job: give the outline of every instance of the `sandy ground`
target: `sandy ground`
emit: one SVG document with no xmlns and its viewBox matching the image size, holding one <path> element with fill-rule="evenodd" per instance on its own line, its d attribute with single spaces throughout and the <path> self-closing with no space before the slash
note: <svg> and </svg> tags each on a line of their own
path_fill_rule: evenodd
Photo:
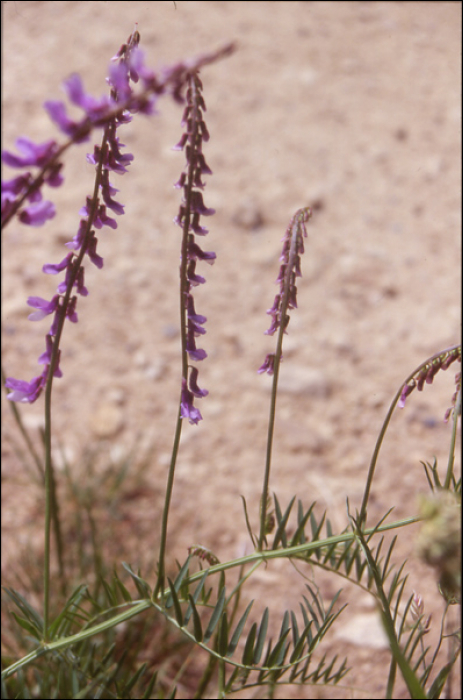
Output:
<svg viewBox="0 0 463 700">
<path fill-rule="evenodd" d="M 371 452 L 391 399 L 406 376 L 426 357 L 460 340 L 461 183 L 461 3 L 452 2 L 3 2 L 2 147 L 12 149 L 17 135 L 40 140 L 59 137 L 40 104 L 46 99 L 61 99 L 61 80 L 77 71 L 92 94 L 103 94 L 107 63 L 137 23 L 149 66 L 157 67 L 237 41 L 236 54 L 202 71 L 210 141 L 203 150 L 215 175 L 208 178 L 204 201 L 216 209 L 204 247 L 217 253 L 216 264 L 203 270 L 208 282 L 196 295 L 196 310 L 209 318 L 203 346 L 210 355 L 200 368 L 200 382 L 211 394 L 200 405 L 204 419 L 199 426 L 185 425 L 172 505 L 171 558 L 184 559 L 187 547 L 198 542 L 211 548 L 222 561 L 249 548 L 240 495 L 246 497 L 255 529 L 265 455 L 270 379 L 255 372 L 275 342 L 266 336 L 284 230 L 297 207 L 314 206 L 298 290 L 298 309 L 292 313 L 282 370 L 271 487 L 285 506 L 295 493 L 307 507 L 315 499 L 339 530 L 346 525 L 346 497 L 354 509 L 360 505 Z M 81 455 L 90 444 L 114 461 L 136 443 L 141 451 L 151 445 L 143 488 L 133 488 L 117 517 L 102 508 L 99 518 L 110 533 L 112 556 L 119 562 L 129 549 L 135 567 L 153 560 L 159 529 L 159 518 L 179 393 L 178 276 L 180 230 L 172 224 L 180 194 L 172 187 L 184 165 L 183 155 L 171 150 L 181 135 L 181 109 L 165 100 L 156 117 L 135 119 L 122 138 L 135 157 L 129 174 L 114 183 L 127 210 L 116 231 L 102 230 L 99 246 L 105 269 L 85 271 L 89 297 L 79 302 L 79 323 L 65 329 L 61 365 L 65 376 L 55 383 L 55 433 L 79 480 L 88 478 Z M 42 264 L 64 258 L 63 243 L 76 235 L 80 209 L 92 187 L 92 167 L 85 161 L 88 144 L 74 149 L 66 160 L 66 186 L 53 193 L 59 214 L 45 230 L 9 225 L 3 236 L 3 354 L 7 375 L 29 380 L 35 375 L 48 325 L 27 323 L 27 296 L 52 297 L 55 281 L 41 273 Z M 418 494 L 428 490 L 420 460 L 445 462 L 451 428 L 441 421 L 453 393 L 454 371 L 449 371 L 421 394 L 414 393 L 405 409 L 394 418 L 384 446 L 372 495 L 371 518 L 378 518 L 393 506 L 396 519 L 416 512 Z M 331 644 L 356 664 L 350 683 L 376 697 L 383 697 L 387 656 L 372 602 L 367 596 L 357 596 Z M 4 405 L 3 510 L 5 561 L 32 542 L 40 549 L 41 498 L 11 450 L 12 420 Z M 290 584 L 277 565 L 259 573 L 249 595 L 272 598 L 276 624 L 283 610 L 297 605 L 305 581 L 292 574 Z M 408 592 L 421 591 L 428 609 L 441 609 L 432 573 L 414 559 L 412 535 L 399 548 L 411 560 Z M 43 402 L 22 408 L 25 422 L 34 432 L 42 423 Z M 327 601 L 342 584 L 332 577 L 322 585 Z M 345 687 L 338 697 L 364 697 Z"/>
</svg>

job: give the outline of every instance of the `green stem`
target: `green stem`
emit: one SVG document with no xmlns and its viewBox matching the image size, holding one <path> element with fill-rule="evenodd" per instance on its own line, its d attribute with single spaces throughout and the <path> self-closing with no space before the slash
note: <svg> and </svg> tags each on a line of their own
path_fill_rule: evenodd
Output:
<svg viewBox="0 0 463 700">
<path fill-rule="evenodd" d="M 446 476 L 444 484 L 444 489 L 449 489 L 453 475 L 454 467 L 456 438 L 457 432 L 458 422 L 461 412 L 462 394 L 461 385 L 457 394 L 457 396 L 453 412 L 453 421 L 448 463 Z"/>
<path fill-rule="evenodd" d="M 107 631 L 153 607 L 161 613 L 166 611 L 150 600 L 145 600 L 131 604 L 129 610 L 125 610 L 114 617 L 103 622 L 84 629 L 73 635 L 57 639 L 45 646 L 43 644 L 2 671 L 2 679 L 6 679 L 48 651 L 58 651 Z M 257 551 L 231 561 L 211 566 L 209 570 L 209 575 L 220 573 L 237 567 L 241 567 L 277 559 L 284 559 L 306 555 L 311 551 L 347 542 L 358 537 L 354 532 L 347 532 L 320 540 L 282 549 Z M 380 533 L 411 525 L 422 520 L 416 516 L 365 530 L 362 534 L 368 540 L 368 535 Z M 204 576 L 204 571 L 200 570 L 183 581 L 190 585 Z M 167 597 L 168 590 L 162 594 Z"/>
<path fill-rule="evenodd" d="M 271 400 L 270 405 L 265 466 L 260 511 L 260 531 L 257 550 L 262 551 L 266 538 L 266 528 L 267 506 L 273 442 L 276 410 L 278 379 L 282 353 L 283 336 L 289 320 L 287 313 L 290 295 L 291 279 L 294 271 L 298 256 L 297 243 L 298 237 L 302 237 L 301 227 L 311 214 L 310 208 L 304 208 L 297 211 L 292 220 L 290 234 L 291 240 L 283 287 L 283 297 L 281 301 L 279 330 L 277 340 L 277 344 L 274 361 L 274 369 Z"/>
<path fill-rule="evenodd" d="M 74 283 L 82 263 L 83 258 L 86 253 L 93 223 L 98 207 L 98 195 L 104 163 L 106 157 L 107 147 L 106 143 L 112 124 L 108 124 L 104 131 L 99 161 L 95 181 L 91 207 L 88 218 L 84 240 L 79 253 L 73 262 L 73 271 L 69 278 L 68 285 L 60 306 L 56 334 L 54 339 L 45 392 L 45 427 L 44 431 L 45 455 L 45 485 L 44 570 L 44 642 L 48 641 L 50 587 L 50 535 L 54 501 L 53 496 L 53 482 L 51 446 L 52 440 L 52 417 L 51 413 L 53 380 L 55 370 L 58 364 L 60 342 L 66 318 L 66 312 L 70 301 Z"/>
<path fill-rule="evenodd" d="M 374 451 L 370 462 L 366 484 L 363 498 L 358 520 L 359 526 L 362 527 L 366 524 L 367 507 L 379 453 L 393 413 L 401 395 L 404 385 L 407 384 L 427 365 L 444 354 L 452 351 L 460 346 L 456 345 L 435 354 L 419 365 L 407 378 L 400 386 L 391 404 L 375 445 Z"/>
<path fill-rule="evenodd" d="M 182 425 L 182 419 L 179 409 L 177 420 L 171 460 L 168 473 L 164 507 L 162 515 L 161 536 L 158 565 L 158 575 L 156 585 L 153 592 L 152 598 L 153 602 L 158 596 L 160 591 L 164 591 L 165 583 L 165 561 L 167 538 L 168 519 L 175 475 L 175 469 L 181 435 Z"/>
<path fill-rule="evenodd" d="M 188 256 L 188 240 L 191 216 L 191 204 L 194 176 L 195 160 L 192 153 L 189 160 L 188 174 L 185 189 L 185 213 L 183 221 L 180 274 L 180 313 L 182 384 L 188 380 L 187 328 L 186 307 L 185 301 L 188 290 L 187 274 Z M 153 592 L 152 601 L 156 599 L 160 591 L 164 592 L 165 584 L 165 561 L 167 537 L 168 520 L 174 481 L 176 464 L 182 428 L 181 404 L 182 398 L 182 389 L 181 391 L 172 454 L 168 474 L 161 529 L 161 536 L 158 565 L 158 578 Z M 198 131 L 198 119 L 195 111 L 193 118 L 193 133 L 191 137 L 190 149 L 196 144 Z M 194 97 L 192 101 L 196 106 L 196 88 L 194 76 L 191 74 L 189 82 Z"/>
<path fill-rule="evenodd" d="M 262 551 L 266 538 L 266 522 L 268 495 L 272 453 L 276 408 L 277 393 L 283 336 L 283 325 L 280 325 L 274 363 L 274 369 L 269 417 L 267 441 L 266 458 L 260 510 L 260 530 L 258 546 L 259 551 Z"/>
</svg>

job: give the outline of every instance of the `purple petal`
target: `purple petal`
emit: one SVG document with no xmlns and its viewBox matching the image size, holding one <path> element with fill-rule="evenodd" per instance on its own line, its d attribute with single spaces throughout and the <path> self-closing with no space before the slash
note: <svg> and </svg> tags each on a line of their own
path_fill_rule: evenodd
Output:
<svg viewBox="0 0 463 700">
<path fill-rule="evenodd" d="M 182 381 L 182 393 L 180 411 L 182 418 L 188 418 L 190 424 L 197 424 L 202 418 L 200 411 L 193 405 L 193 394 L 188 390 L 185 378 Z"/>
<path fill-rule="evenodd" d="M 33 403 L 39 396 L 45 383 L 45 379 L 43 375 L 35 378 L 28 382 L 12 378 L 8 378 L 5 382 L 5 387 L 12 390 L 12 391 L 7 398 L 12 401 L 26 403 Z"/>
<path fill-rule="evenodd" d="M 87 253 L 90 259 L 95 266 L 100 270 L 103 266 L 104 262 L 103 258 L 97 255 L 96 250 L 98 239 L 93 235 L 88 244 Z"/>
<path fill-rule="evenodd" d="M 106 96 L 100 98 L 96 98 L 85 92 L 81 77 L 77 74 L 72 74 L 63 84 L 64 89 L 68 97 L 72 103 L 80 107 L 93 119 L 101 117 L 111 106 L 110 99 Z"/>
<path fill-rule="evenodd" d="M 188 319 L 192 319 L 195 323 L 199 324 L 203 324 L 207 321 L 207 317 L 195 313 L 193 296 L 189 293 L 187 296 L 187 313 Z"/>
<path fill-rule="evenodd" d="M 87 229 L 88 223 L 84 218 L 80 222 L 78 231 L 75 237 L 69 242 L 65 243 L 65 247 L 67 247 L 73 250 L 79 250 L 83 243 Z"/>
<path fill-rule="evenodd" d="M 89 139 L 89 135 L 90 125 L 85 129 L 85 119 L 80 123 L 71 120 L 67 115 L 65 104 L 61 101 L 45 101 L 44 107 L 52 120 L 60 129 L 65 134 L 69 137 L 74 139 L 76 143 L 80 143 Z"/>
<path fill-rule="evenodd" d="M 50 364 L 53 345 L 52 341 L 49 335 L 46 336 L 47 347 L 46 351 L 39 356 L 38 361 L 39 364 Z"/>
<path fill-rule="evenodd" d="M 412 392 L 416 385 L 414 382 L 411 384 L 405 384 L 402 390 L 400 398 L 398 404 L 399 408 L 403 408 L 405 405 L 406 399 L 411 392 Z"/>
<path fill-rule="evenodd" d="M 214 252 L 205 252 L 194 242 L 189 242 L 188 247 L 188 256 L 192 259 L 199 259 L 207 262 L 212 265 L 217 257 Z"/>
<path fill-rule="evenodd" d="M 202 397 L 207 396 L 209 392 L 204 389 L 200 389 L 197 384 L 198 373 L 198 369 L 196 367 L 192 367 L 190 372 L 189 389 L 194 395 L 198 397 Z"/>
<path fill-rule="evenodd" d="M 184 133 L 181 138 L 179 142 L 174 146 L 173 146 L 171 150 L 178 151 L 182 151 L 188 139 L 188 134 Z"/>
<path fill-rule="evenodd" d="M 31 204 L 24 208 L 19 215 L 19 220 L 23 223 L 35 227 L 40 227 L 48 220 L 54 218 L 56 211 L 54 204 L 47 200 L 43 200 Z"/>
<path fill-rule="evenodd" d="M 56 142 L 52 139 L 38 145 L 26 137 L 19 137 L 16 141 L 16 147 L 23 155 L 17 156 L 7 151 L 2 151 L 2 159 L 4 163 L 12 167 L 43 166 L 52 156 L 56 149 Z"/>
<path fill-rule="evenodd" d="M 212 170 L 210 168 L 207 164 L 204 155 L 200 152 L 196 153 L 197 165 L 199 168 L 201 173 L 204 174 L 212 174 Z"/>
<path fill-rule="evenodd" d="M 202 349 L 196 349 L 195 336 L 194 329 L 190 327 L 188 329 L 187 336 L 186 349 L 189 355 L 192 360 L 201 361 L 207 357 L 207 353 Z"/>
<path fill-rule="evenodd" d="M 196 260 L 191 260 L 188 265 L 187 272 L 187 277 L 192 286 L 197 286 L 206 282 L 205 278 L 199 275 L 195 274 Z"/>
<path fill-rule="evenodd" d="M 214 214 L 215 210 L 211 208 L 207 208 L 204 203 L 202 192 L 192 191 L 191 196 L 191 210 L 203 216 L 210 216 Z"/>
<path fill-rule="evenodd" d="M 128 64 L 130 71 L 131 79 L 136 83 L 140 77 L 141 78 L 145 87 L 155 79 L 155 74 L 145 66 L 144 53 L 140 48 L 136 47 L 131 50 L 128 60 Z"/>
<path fill-rule="evenodd" d="M 37 309 L 37 311 L 29 315 L 29 320 L 34 321 L 38 321 L 42 319 L 46 316 L 52 313 L 57 309 L 59 302 L 59 295 L 55 295 L 50 301 L 48 301 L 40 297 L 28 297 L 27 304 L 33 308 Z"/>
<path fill-rule="evenodd" d="M 49 173 L 45 177 L 45 182 L 51 187 L 57 188 L 63 184 L 64 178 L 61 172 L 63 165 L 62 163 L 55 163 L 50 169 Z"/>
<path fill-rule="evenodd" d="M 129 74 L 126 65 L 122 62 L 116 64 L 112 63 L 109 67 L 108 83 L 117 91 L 117 97 L 118 101 L 126 101 L 130 96 L 132 92 L 129 83 Z"/>
<path fill-rule="evenodd" d="M 66 316 L 71 322 L 76 323 L 78 322 L 78 316 L 75 310 L 76 305 L 77 301 L 77 297 L 75 296 L 71 298 L 71 299 L 66 310 Z"/>
<path fill-rule="evenodd" d="M 200 215 L 196 212 L 194 212 L 193 215 L 192 220 L 189 227 L 195 234 L 200 235 L 205 235 L 208 233 L 208 229 L 200 225 L 199 220 L 200 222 Z"/>
<path fill-rule="evenodd" d="M 107 226 L 113 229 L 117 229 L 118 225 L 115 219 L 109 217 L 106 213 L 106 208 L 104 204 L 99 206 L 97 215 L 93 223 L 95 228 L 99 229 L 103 226 Z"/>
<path fill-rule="evenodd" d="M 192 319 L 189 316 L 188 321 L 188 329 L 193 331 L 196 338 L 198 336 L 206 334 L 206 330 L 202 327 L 202 325 L 197 323 Z"/>
<path fill-rule="evenodd" d="M 42 271 L 46 274 L 57 274 L 67 267 L 72 259 L 74 254 L 70 253 L 58 264 L 46 264 L 42 267 Z"/>
<path fill-rule="evenodd" d="M 257 371 L 258 373 L 262 373 L 266 372 L 270 375 L 273 375 L 274 369 L 275 354 L 268 354 L 265 359 L 264 363 L 262 365 Z"/>
</svg>

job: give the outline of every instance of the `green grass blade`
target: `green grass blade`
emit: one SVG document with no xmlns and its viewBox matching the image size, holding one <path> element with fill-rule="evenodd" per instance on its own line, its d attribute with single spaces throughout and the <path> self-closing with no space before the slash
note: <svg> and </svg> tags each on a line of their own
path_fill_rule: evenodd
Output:
<svg viewBox="0 0 463 700">
<path fill-rule="evenodd" d="M 211 616 L 209 623 L 204 634 L 203 640 L 206 644 L 212 635 L 219 620 L 222 614 L 225 602 L 225 596 L 226 592 L 225 587 L 222 587 L 220 591 L 219 597 L 216 605 Z"/>
<path fill-rule="evenodd" d="M 190 603 L 189 610 L 191 609 L 193 617 L 194 636 L 197 642 L 201 642 L 203 638 L 202 627 L 200 617 L 197 610 L 193 597 L 189 594 L 189 601 Z M 188 623 L 185 615 L 184 626 Z"/>
<path fill-rule="evenodd" d="M 270 608 L 266 607 L 263 614 L 259 630 L 255 647 L 253 659 L 253 663 L 258 664 L 260 660 L 264 646 L 268 627 L 269 615 L 269 609 Z"/>
<path fill-rule="evenodd" d="M 173 583 L 169 577 L 168 582 L 172 599 L 176 621 L 180 627 L 183 627 L 183 616 L 178 596 Z"/>
<path fill-rule="evenodd" d="M 235 651 L 243 630 L 254 601 L 251 601 L 237 624 L 230 641 L 227 651 L 227 657 L 231 658 Z"/>
</svg>

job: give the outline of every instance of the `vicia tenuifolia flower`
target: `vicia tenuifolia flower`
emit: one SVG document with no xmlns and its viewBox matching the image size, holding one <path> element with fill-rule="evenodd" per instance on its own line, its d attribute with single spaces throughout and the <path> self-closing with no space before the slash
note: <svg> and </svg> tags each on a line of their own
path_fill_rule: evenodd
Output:
<svg viewBox="0 0 463 700">
<path fill-rule="evenodd" d="M 280 288 L 272 306 L 266 313 L 272 317 L 272 322 L 265 334 L 272 335 L 281 327 L 285 334 L 289 320 L 288 310 L 297 308 L 297 296 L 296 278 L 301 276 L 300 256 L 304 251 L 303 238 L 308 236 L 305 225 L 312 213 L 311 207 L 305 207 L 297 211 L 292 218 L 283 239 L 283 249 L 280 257 L 281 265 L 278 277 L 276 281 Z M 266 372 L 270 375 L 274 373 L 275 359 L 275 353 L 267 354 L 263 365 L 259 368 L 258 373 Z"/>
<path fill-rule="evenodd" d="M 404 384 L 398 403 L 399 408 L 404 408 L 408 396 L 413 392 L 416 387 L 419 392 L 423 390 L 425 384 L 432 384 L 435 376 L 441 370 L 447 370 L 453 362 L 457 361 L 461 363 L 461 346 L 455 346 L 447 350 L 432 358 L 424 364 L 408 382 Z M 457 390 L 452 398 L 452 404 L 455 404 L 457 394 L 461 384 L 461 373 L 457 373 L 456 378 Z M 447 422 L 453 410 L 453 406 L 447 410 L 443 421 Z"/>
<path fill-rule="evenodd" d="M 88 296 L 88 291 L 84 283 L 84 268 L 82 263 L 85 255 L 100 269 L 103 265 L 103 260 L 96 252 L 97 243 L 94 228 L 100 229 L 104 226 L 117 229 L 117 221 L 107 214 L 108 208 L 118 215 L 125 213 L 122 205 L 112 198 L 116 191 L 109 181 L 109 172 L 124 173 L 133 158 L 132 154 L 123 154 L 116 131 L 119 126 L 131 120 L 130 112 L 124 111 L 111 117 L 105 124 L 102 146 L 95 146 L 94 153 L 87 156 L 88 161 L 96 166 L 96 186 L 93 194 L 79 212 L 82 217 L 77 233 L 73 240 L 65 244 L 71 251 L 60 263 L 43 265 L 43 273 L 55 275 L 65 270 L 65 280 L 58 285 L 57 292 L 50 301 L 37 297 L 29 297 L 27 304 L 37 310 L 28 316 L 31 321 L 39 321 L 49 315 L 53 315 L 51 326 L 46 336 L 46 352 L 40 356 L 38 362 L 44 366 L 42 374 L 28 382 L 11 378 L 6 379 L 6 387 L 12 390 L 8 397 L 12 401 L 32 403 L 38 398 L 47 381 L 52 360 L 54 346 L 59 338 L 65 318 L 77 323 L 78 317 L 76 311 L 77 295 Z M 65 82 L 65 89 L 71 101 L 83 109 L 86 115 L 83 120 L 101 118 L 105 111 L 114 109 L 121 97 L 126 98 L 131 90 L 129 83 L 130 75 L 127 63 L 131 51 L 138 43 L 139 37 L 138 32 L 134 32 L 116 66 L 111 66 L 108 82 L 111 86 L 111 95 L 98 100 L 85 93 L 79 76 L 73 75 Z M 44 165 L 58 150 L 54 140 L 35 147 L 24 138 L 16 143 L 23 155 L 15 160 L 10 154 L 3 154 L 3 160 L 10 165 L 20 167 L 27 165 Z M 81 127 L 67 118 L 64 104 L 60 102 L 46 102 L 45 106 L 54 120 L 66 134 L 77 142 L 83 140 Z M 30 209 L 44 203 L 39 197 L 39 201 L 23 209 L 19 215 L 20 221 L 34 225 L 39 225 L 38 215 Z M 61 378 L 62 372 L 59 366 L 60 352 L 58 349 L 53 369 L 53 376 Z M 60 184 L 57 178 L 61 166 L 55 163 L 50 171 L 54 174 L 51 184 Z M 54 213 L 54 206 L 48 201 L 49 217 L 43 217 L 42 223 Z M 39 179 L 39 185 L 50 178 Z"/>
<path fill-rule="evenodd" d="M 173 221 L 183 230 L 180 273 L 182 302 L 182 331 L 183 353 L 188 355 L 188 360 L 201 361 L 207 356 L 206 350 L 196 347 L 196 338 L 205 334 L 204 324 L 208 318 L 195 312 L 193 288 L 206 282 L 205 278 L 195 273 L 198 260 L 213 264 L 216 258 L 215 252 L 204 252 L 195 240 L 195 235 L 205 236 L 209 231 L 199 223 L 201 216 L 209 216 L 215 213 L 214 209 L 207 208 L 204 202 L 202 192 L 205 186 L 202 179 L 203 175 L 212 173 L 202 152 L 203 141 L 208 141 L 209 135 L 203 116 L 206 108 L 201 92 L 202 84 L 196 72 L 189 74 L 182 125 L 186 130 L 173 150 L 185 150 L 186 166 L 179 179 L 174 186 L 184 191 L 178 214 Z M 192 424 L 197 424 L 202 418 L 200 411 L 194 405 L 194 397 L 200 398 L 208 394 L 207 390 L 200 389 L 197 384 L 198 370 L 184 362 L 180 414 Z M 186 376 L 189 372 L 189 382 Z"/>
<path fill-rule="evenodd" d="M 48 275 L 65 271 L 65 276 L 51 302 L 36 296 L 29 298 L 28 304 L 37 310 L 29 318 L 35 321 L 53 313 L 53 320 L 46 338 L 47 351 L 38 360 L 45 366 L 41 375 L 28 382 L 9 378 L 5 386 L 12 390 L 8 397 L 12 401 L 33 402 L 38 398 L 50 375 L 58 377 L 62 375 L 59 365 L 59 343 L 65 318 L 77 322 L 76 295 L 89 295 L 84 283 L 83 259 L 86 254 L 97 268 L 103 267 L 103 258 L 98 255 L 95 230 L 104 227 L 117 228 L 117 222 L 108 212 L 118 215 L 124 214 L 124 206 L 113 197 L 118 191 L 109 180 L 111 173 L 124 174 L 134 156 L 124 152 L 117 131 L 120 126 L 131 121 L 134 113 L 153 114 L 157 98 L 168 93 L 177 101 L 183 101 L 182 92 L 186 85 L 191 87 L 191 77 L 202 66 L 213 62 L 233 51 L 233 45 L 226 45 L 215 52 L 175 64 L 156 73 L 145 66 L 143 53 L 137 47 L 140 37 L 135 30 L 111 61 L 107 81 L 111 88 L 110 94 L 97 99 L 86 93 L 80 77 L 74 74 L 64 82 L 64 89 L 70 101 L 84 111 L 83 118 L 75 120 L 68 117 L 66 105 L 60 101 L 47 101 L 44 105 L 49 115 L 67 139 L 61 146 L 54 139 L 37 145 L 23 136 L 16 143 L 19 154 L 2 151 L 2 162 L 14 168 L 28 168 L 23 174 L 2 183 L 2 228 L 15 217 L 26 225 L 39 226 L 55 215 L 55 208 L 52 202 L 44 200 L 41 191 L 44 183 L 54 188 L 63 183 L 61 156 L 70 145 L 87 141 L 95 128 L 100 127 L 104 131 L 102 141 L 86 159 L 97 168 L 94 191 L 80 211 L 81 220 L 76 235 L 66 246 L 72 251 L 59 263 L 45 265 L 42 270 Z M 185 295 L 185 306 L 188 310 L 189 326 L 188 350 L 196 360 L 205 352 L 195 348 L 194 337 L 199 334 L 205 318 L 195 314 L 189 287 Z M 207 131 L 199 120 L 199 131 L 189 146 L 198 156 L 192 171 L 194 187 L 201 187 L 200 173 L 209 171 L 201 154 L 201 140 L 207 138 Z M 204 253 L 190 240 L 186 249 L 190 286 L 202 283 L 204 279 L 195 274 L 196 259 L 212 262 L 214 254 Z M 187 205 L 193 213 L 190 229 L 199 234 L 206 232 L 199 226 L 199 216 L 213 213 L 205 208 L 200 192 L 192 190 Z M 194 391 L 191 382 L 185 407 Z M 188 123 L 185 141 L 192 140 Z M 131 83 L 139 83 L 141 87 L 135 91 Z M 187 148 L 187 161 L 193 163 Z M 35 174 L 30 168 L 39 168 Z"/>
</svg>

